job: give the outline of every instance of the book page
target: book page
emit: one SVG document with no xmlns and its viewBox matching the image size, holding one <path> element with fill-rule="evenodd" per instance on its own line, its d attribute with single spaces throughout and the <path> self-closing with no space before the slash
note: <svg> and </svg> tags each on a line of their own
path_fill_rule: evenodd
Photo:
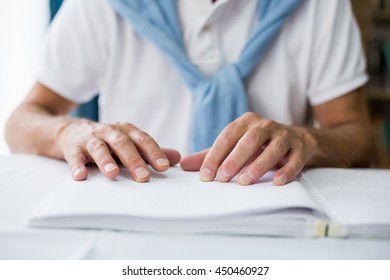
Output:
<svg viewBox="0 0 390 280">
<path fill-rule="evenodd" d="M 348 169 L 326 168 L 318 168 L 304 172 L 304 179 L 319 192 L 325 202 L 330 208 L 328 213 L 332 220 L 349 225 L 364 224 L 390 224 L 390 170 L 368 169 Z"/>
<path fill-rule="evenodd" d="M 253 186 L 242 186 L 234 182 L 227 183 L 211 182 L 200 182 L 197 172 L 184 172 L 178 167 L 174 167 L 163 173 L 153 172 L 151 181 L 147 183 L 137 183 L 131 179 L 125 169 L 121 169 L 121 175 L 115 180 L 110 180 L 100 173 L 97 168 L 92 168 L 86 181 L 76 182 L 70 176 L 42 201 L 31 217 L 38 219 L 47 216 L 98 215 L 129 215 L 133 217 L 160 219 L 183 219 L 222 216 L 255 211 L 267 211 L 275 209 L 284 209 L 298 207 L 318 209 L 316 203 L 297 180 L 283 187 L 274 186 L 271 180 L 266 177 Z"/>
</svg>

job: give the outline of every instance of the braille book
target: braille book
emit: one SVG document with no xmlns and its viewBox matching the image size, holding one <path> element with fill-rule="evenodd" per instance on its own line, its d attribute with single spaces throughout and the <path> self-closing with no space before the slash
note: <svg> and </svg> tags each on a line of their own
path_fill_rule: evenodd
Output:
<svg viewBox="0 0 390 280">
<path fill-rule="evenodd" d="M 241 186 L 234 181 L 227 183 L 199 181 L 197 172 L 185 172 L 176 166 L 163 173 L 153 172 L 150 183 L 137 183 L 132 180 L 125 169 L 121 169 L 121 175 L 115 180 L 108 179 L 95 168 L 91 168 L 87 181 L 75 182 L 70 176 L 41 201 L 30 217 L 29 224 L 34 227 L 104 229 L 150 232 L 180 232 L 196 234 L 232 234 L 307 237 L 363 237 L 390 238 L 390 171 L 373 169 L 346 169 L 326 168 L 308 169 L 301 173 L 296 180 L 284 186 L 275 186 L 272 182 L 272 172 L 268 173 L 253 186 Z"/>
</svg>

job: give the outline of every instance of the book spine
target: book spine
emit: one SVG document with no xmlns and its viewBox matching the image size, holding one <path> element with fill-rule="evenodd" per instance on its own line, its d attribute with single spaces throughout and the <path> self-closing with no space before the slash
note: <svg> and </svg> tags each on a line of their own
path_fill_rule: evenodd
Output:
<svg viewBox="0 0 390 280">
<path fill-rule="evenodd" d="M 326 199 L 305 174 L 303 171 L 299 177 L 299 180 L 304 187 L 314 200 L 320 207 L 325 214 L 326 214 L 329 219 L 328 221 L 324 221 L 323 229 L 323 236 L 344 237 L 348 236 L 348 228 L 345 224 L 341 215 L 331 207 L 330 203 Z"/>
<path fill-rule="evenodd" d="M 323 237 L 327 236 L 327 234 L 328 222 L 323 220 L 319 221 L 318 220 L 317 229 L 316 236 L 319 237 Z"/>
</svg>

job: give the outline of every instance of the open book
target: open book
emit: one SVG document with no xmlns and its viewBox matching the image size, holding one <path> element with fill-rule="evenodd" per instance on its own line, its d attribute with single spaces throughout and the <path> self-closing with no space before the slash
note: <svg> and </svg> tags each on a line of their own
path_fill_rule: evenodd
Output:
<svg viewBox="0 0 390 280">
<path fill-rule="evenodd" d="M 216 233 L 225 234 L 245 234 L 304 237 L 319 237 L 327 235 L 341 237 L 351 236 L 368 237 L 390 237 L 390 171 L 367 169 L 313 169 L 305 171 L 294 181 L 282 187 L 274 186 L 271 179 L 273 174 L 266 174 L 257 184 L 250 186 L 241 186 L 236 183 L 200 182 L 197 172 L 184 172 L 178 167 L 174 167 L 163 173 L 153 173 L 150 183 L 135 183 L 124 169 L 116 180 L 107 179 L 96 169 L 91 169 L 88 180 L 81 182 L 74 182 L 70 176 L 43 199 L 31 215 L 29 222 L 30 226 L 39 227 L 70 228 L 86 228 L 162 232 Z"/>
</svg>

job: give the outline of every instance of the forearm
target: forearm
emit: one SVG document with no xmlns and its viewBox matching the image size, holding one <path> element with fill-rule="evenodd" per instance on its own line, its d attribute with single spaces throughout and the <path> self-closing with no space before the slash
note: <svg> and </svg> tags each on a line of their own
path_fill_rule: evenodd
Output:
<svg viewBox="0 0 390 280">
<path fill-rule="evenodd" d="M 5 133 L 6 140 L 11 152 L 36 154 L 50 157 L 63 159 L 64 157 L 58 139 L 61 132 L 73 119 L 63 116 L 56 116 L 54 115 L 44 108 L 33 104 L 23 104 L 17 108 L 8 120 Z"/>
<path fill-rule="evenodd" d="M 306 166 L 315 167 L 368 167 L 372 162 L 374 154 L 374 143 L 371 128 L 369 124 L 348 123 L 332 128 L 322 128 L 318 129 L 296 128 L 305 134 L 304 138 L 309 147 L 308 152 L 309 154 L 306 162 Z"/>
</svg>

